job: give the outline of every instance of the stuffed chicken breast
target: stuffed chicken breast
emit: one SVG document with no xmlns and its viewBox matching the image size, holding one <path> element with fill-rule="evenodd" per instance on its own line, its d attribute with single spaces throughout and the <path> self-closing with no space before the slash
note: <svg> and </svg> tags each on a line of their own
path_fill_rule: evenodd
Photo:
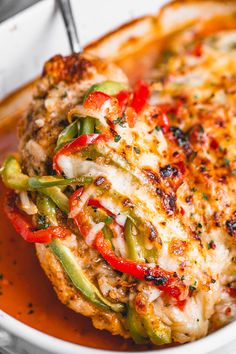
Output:
<svg viewBox="0 0 236 354">
<path fill-rule="evenodd" d="M 159 65 L 150 82 L 139 81 L 132 90 L 123 72 L 114 65 L 86 55 L 56 56 L 45 64 L 43 75 L 37 86 L 32 103 L 27 115 L 19 124 L 19 154 L 7 158 L 1 170 L 3 182 L 10 189 L 6 201 L 6 214 L 19 234 L 27 241 L 36 243 L 37 255 L 60 300 L 75 311 L 91 318 L 95 327 L 126 337 L 131 337 L 138 343 L 168 344 L 172 342 L 184 343 L 203 337 L 210 331 L 232 320 L 235 312 L 235 235 L 236 231 L 235 202 L 235 139 L 234 76 L 236 75 L 234 42 L 236 36 L 233 30 L 207 36 L 197 29 L 190 28 L 170 44 L 168 54 Z"/>
</svg>

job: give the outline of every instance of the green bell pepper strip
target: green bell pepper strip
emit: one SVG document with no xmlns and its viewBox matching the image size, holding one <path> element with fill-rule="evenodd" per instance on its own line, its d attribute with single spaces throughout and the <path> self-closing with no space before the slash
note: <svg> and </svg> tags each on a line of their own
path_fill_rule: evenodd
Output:
<svg viewBox="0 0 236 354">
<path fill-rule="evenodd" d="M 142 248 L 139 243 L 137 237 L 138 231 L 132 220 L 128 217 L 127 217 L 125 225 L 124 232 L 126 243 L 128 251 L 128 258 L 132 260 L 139 261 L 145 261 L 144 253 Z"/>
<path fill-rule="evenodd" d="M 138 261 L 143 261 L 147 260 L 150 263 L 154 262 L 157 258 L 158 253 L 156 248 L 154 247 L 151 249 L 146 249 L 145 247 L 145 243 L 144 239 L 141 234 L 141 233 L 136 226 L 136 223 L 135 216 L 128 215 L 127 218 L 125 225 L 124 234 L 125 232 L 125 238 L 128 250 L 128 258 Z"/>
<path fill-rule="evenodd" d="M 87 299 L 99 307 L 105 310 L 111 310 L 111 309 L 115 312 L 124 312 L 124 305 L 119 303 L 112 303 L 102 296 L 98 289 L 90 281 L 86 276 L 76 260 L 72 252 L 57 239 L 53 239 L 49 246 L 49 247 L 60 262 L 73 284 Z M 39 211 L 42 215 L 47 217 L 51 224 L 57 225 L 56 213 L 55 204 L 47 197 L 40 195 L 37 198 L 37 206 Z"/>
<path fill-rule="evenodd" d="M 58 187 L 50 187 L 52 188 L 48 188 L 40 189 L 41 192 L 50 197 L 57 206 L 63 211 L 67 213 L 69 212 L 69 202 L 67 197 L 62 193 Z M 94 124 L 89 116 L 83 119 L 84 122 L 83 125 L 87 132 L 87 134 L 93 133 L 94 131 Z"/>
<path fill-rule="evenodd" d="M 109 240 L 111 244 L 113 251 L 114 249 L 114 247 L 112 242 L 113 234 L 111 230 L 108 226 L 105 225 L 102 230 L 103 231 L 104 239 Z"/>
<path fill-rule="evenodd" d="M 158 255 L 158 250 L 154 247 L 151 249 L 145 249 L 145 257 L 149 263 L 155 263 L 157 261 Z"/>
<path fill-rule="evenodd" d="M 95 119 L 91 117 L 88 117 L 80 119 L 80 135 L 87 134 L 93 134 L 95 129 Z"/>
<path fill-rule="evenodd" d="M 1 175 L 3 182 L 5 186 L 11 189 L 14 189 L 22 191 L 27 190 L 29 177 L 26 175 L 22 173 L 21 167 L 19 163 L 15 157 L 10 155 L 5 160 L 1 169 Z"/>
<path fill-rule="evenodd" d="M 40 193 L 37 195 L 37 199 L 36 201 L 37 207 L 41 215 L 42 215 L 48 218 L 49 222 L 53 225 L 57 225 L 58 224 L 57 220 L 56 211 L 56 206 L 54 202 L 47 196 Z"/>
<path fill-rule="evenodd" d="M 134 308 L 129 307 L 128 312 L 127 322 L 128 328 L 135 343 L 140 344 L 145 344 L 150 342 L 144 327 L 143 326 L 140 317 L 137 313 Z"/>
<path fill-rule="evenodd" d="M 81 177 L 73 178 L 65 178 L 49 176 L 43 176 L 41 177 L 37 176 L 35 177 L 30 177 L 28 181 L 28 189 L 31 190 L 38 190 L 42 188 L 46 188 L 56 186 L 66 186 L 74 184 L 82 185 L 85 184 L 89 184 L 94 180 L 90 177 L 80 176 Z"/>
<path fill-rule="evenodd" d="M 161 344 L 166 344 L 171 342 L 171 333 L 168 327 L 163 324 L 159 319 L 155 319 L 155 327 L 152 323 L 149 314 L 146 314 L 142 316 L 136 313 L 135 309 L 129 308 L 128 317 L 128 327 L 135 342 L 139 344 L 147 343 L 148 339 L 146 338 L 149 337 L 152 343 L 160 345 Z M 128 216 L 127 218 L 124 231 L 128 252 L 128 258 L 129 258 L 135 261 L 145 260 L 149 251 L 145 250 L 143 246 L 139 244 L 138 239 L 138 232 L 132 220 Z"/>
<path fill-rule="evenodd" d="M 8 188 L 21 191 L 30 189 L 29 186 L 29 182 L 30 178 L 26 175 L 22 173 L 20 165 L 16 158 L 10 155 L 5 161 L 1 170 L 1 174 L 3 182 Z M 69 212 L 69 206 L 68 199 L 62 191 L 58 187 L 54 186 L 49 188 L 41 188 L 40 191 L 44 194 L 50 197 L 61 210 L 65 212 Z"/>
<path fill-rule="evenodd" d="M 112 96 L 117 95 L 120 91 L 125 90 L 127 90 L 127 85 L 125 85 L 125 84 L 113 81 L 103 81 L 103 82 L 95 84 L 92 86 L 90 88 L 86 93 L 84 99 L 84 103 L 90 94 L 97 91 L 102 92 L 108 95 Z"/>
<path fill-rule="evenodd" d="M 115 312 L 123 312 L 125 308 L 123 304 L 119 303 L 112 303 L 102 296 L 98 289 L 92 284 L 83 272 L 83 271 L 79 265 L 71 251 L 58 240 L 54 239 L 51 243 L 49 247 L 57 257 L 63 266 L 64 269 L 75 287 L 90 301 L 94 304 L 101 308 L 105 310 L 112 310 Z"/>
<path fill-rule="evenodd" d="M 105 239 L 110 241 L 110 243 L 113 237 L 113 234 L 111 230 L 108 226 L 104 226 L 102 230 L 104 235 L 104 237 Z"/>
<path fill-rule="evenodd" d="M 49 187 L 51 188 L 46 188 L 40 189 L 40 192 L 52 199 L 53 202 L 57 205 L 59 209 L 68 214 L 69 210 L 69 201 L 66 195 L 63 193 L 59 187 Z"/>
<path fill-rule="evenodd" d="M 92 178 L 88 177 L 83 177 L 85 176 L 75 178 L 67 179 L 61 177 L 45 176 L 40 176 L 30 177 L 22 173 L 21 167 L 17 159 L 13 156 L 9 156 L 5 161 L 1 169 L 1 176 L 4 183 L 8 188 L 21 191 L 28 190 L 32 191 L 42 189 L 47 189 L 51 187 L 62 186 L 67 186 L 73 184 L 86 184 L 92 182 Z M 52 190 L 57 191 L 55 188 Z"/>
<path fill-rule="evenodd" d="M 57 140 L 56 151 L 58 150 L 67 143 L 71 141 L 74 138 L 78 136 L 78 120 L 76 120 L 73 122 L 65 128 L 62 131 L 59 135 Z"/>
<path fill-rule="evenodd" d="M 171 329 L 162 322 L 158 317 L 154 316 L 150 316 L 150 314 L 148 313 L 144 315 L 146 316 L 141 316 L 141 320 L 146 331 L 152 343 L 156 345 L 160 345 L 169 344 L 172 342 L 171 333 Z"/>
<path fill-rule="evenodd" d="M 150 341 L 156 345 L 160 345 L 169 344 L 172 342 L 171 335 L 171 329 L 167 326 L 162 323 L 158 317 L 154 316 L 151 317 L 149 313 L 142 315 L 138 314 L 134 309 L 129 307 L 127 321 L 129 330 L 134 341 L 138 344 L 144 344 Z"/>
</svg>

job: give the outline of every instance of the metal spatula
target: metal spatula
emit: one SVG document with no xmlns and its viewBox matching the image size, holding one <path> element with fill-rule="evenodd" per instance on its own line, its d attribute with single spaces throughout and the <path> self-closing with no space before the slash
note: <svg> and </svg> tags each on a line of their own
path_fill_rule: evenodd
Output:
<svg viewBox="0 0 236 354">
<path fill-rule="evenodd" d="M 70 0 L 57 0 L 65 25 L 68 37 L 71 50 L 72 53 L 77 53 L 82 52 L 83 49 L 80 43 L 77 30 L 75 23 Z"/>
</svg>

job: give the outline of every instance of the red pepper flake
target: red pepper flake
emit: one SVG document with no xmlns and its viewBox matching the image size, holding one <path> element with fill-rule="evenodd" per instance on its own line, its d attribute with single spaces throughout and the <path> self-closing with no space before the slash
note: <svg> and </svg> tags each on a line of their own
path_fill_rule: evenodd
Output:
<svg viewBox="0 0 236 354">
<path fill-rule="evenodd" d="M 180 208 L 180 213 L 183 217 L 185 215 L 185 211 L 181 206 Z"/>
<path fill-rule="evenodd" d="M 216 245 L 214 241 L 212 239 L 208 244 L 208 249 L 216 250 L 214 249 L 216 249 Z"/>
<path fill-rule="evenodd" d="M 197 43 L 193 48 L 191 54 L 198 57 L 201 57 L 203 53 L 203 47 L 202 43 Z"/>
<path fill-rule="evenodd" d="M 215 150 L 219 148 L 219 143 L 215 140 L 217 139 L 212 138 L 210 144 L 210 148 L 214 150 Z"/>
<path fill-rule="evenodd" d="M 228 307 L 225 309 L 225 314 L 228 315 L 230 315 L 232 310 L 230 309 L 232 308 Z"/>
</svg>

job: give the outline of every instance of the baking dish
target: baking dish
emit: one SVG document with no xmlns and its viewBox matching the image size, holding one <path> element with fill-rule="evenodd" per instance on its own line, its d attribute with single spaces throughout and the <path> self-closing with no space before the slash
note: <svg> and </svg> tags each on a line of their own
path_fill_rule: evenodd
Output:
<svg viewBox="0 0 236 354">
<path fill-rule="evenodd" d="M 157 36 L 163 34 L 159 26 L 157 33 L 154 17 L 147 17 L 135 22 L 130 26 L 126 26 L 117 33 L 113 33 L 112 36 L 105 37 L 102 41 L 94 43 L 86 49 L 92 53 L 102 56 L 111 57 L 113 60 L 117 60 L 115 53 L 119 52 L 119 60 L 132 52 L 134 49 L 137 50 L 138 46 L 143 46 L 145 41 L 150 42 Z M 234 323 L 201 341 L 178 348 L 165 349 L 166 352 L 178 353 L 179 352 L 184 353 L 185 348 L 194 352 L 205 353 L 220 346 L 218 344 L 224 344 L 222 338 L 224 338 L 227 342 L 233 339 L 233 335 L 231 338 L 231 333 L 233 333 Z M 165 34 L 177 28 L 182 25 L 183 14 L 182 9 L 179 13 L 178 3 L 176 3 L 176 11 L 174 15 L 171 19 L 167 17 L 173 15 L 173 13 L 168 13 L 168 8 L 167 10 L 162 18 L 164 26 Z M 208 11 L 209 9 L 212 11 L 211 3 L 205 2 L 203 8 L 199 7 L 199 13 L 196 13 L 195 7 L 191 8 L 192 4 L 190 4 L 187 13 L 190 14 L 188 20 L 191 21 L 193 16 L 199 16 L 204 14 L 206 16 L 213 15 L 213 13 Z M 54 348 L 56 348 L 58 353 L 62 348 L 63 352 L 74 352 L 75 348 L 72 344 L 67 347 L 63 347 L 64 345 L 55 342 Z M 25 76 L 20 77 L 18 81 L 13 82 L 12 86 L 8 88 L 7 86 L 2 85 L 2 87 L 6 87 L 6 91 L 2 94 L 6 94 L 23 81 Z M 225 9 L 224 5 L 219 4 L 213 9 L 220 12 Z M 35 69 L 27 79 L 34 77 L 38 73 L 37 69 L 41 65 L 37 65 Z M 129 45 L 129 41 L 127 41 L 127 37 L 136 37 L 135 47 L 132 40 L 132 45 Z M 2 316 L 3 324 L 6 319 L 7 323 L 9 320 L 8 316 Z M 50 350 L 49 338 L 48 339 L 46 348 Z M 231 4 L 225 11 L 232 11 Z M 3 80 L 9 81 L 7 75 Z M 35 330 L 31 334 L 34 339 Z M 211 343 L 208 351 L 207 343 Z M 13 332 L 13 323 L 11 323 L 11 329 Z M 64 52 L 64 47 L 59 51 Z M 168 27 L 169 22 L 173 26 Z M 187 20 L 187 15 L 183 17 Z M 43 340 L 43 335 L 39 341 Z M 41 3 L 45 6 L 46 2 Z M 191 13 L 191 9 L 195 11 Z M 3 326 L 7 326 L 6 322 Z M 82 353 L 82 348 L 79 349 Z M 24 16 L 22 14 L 18 16 Z M 52 48 L 50 45 L 50 51 Z M 50 56 L 53 53 L 49 53 Z"/>
</svg>

